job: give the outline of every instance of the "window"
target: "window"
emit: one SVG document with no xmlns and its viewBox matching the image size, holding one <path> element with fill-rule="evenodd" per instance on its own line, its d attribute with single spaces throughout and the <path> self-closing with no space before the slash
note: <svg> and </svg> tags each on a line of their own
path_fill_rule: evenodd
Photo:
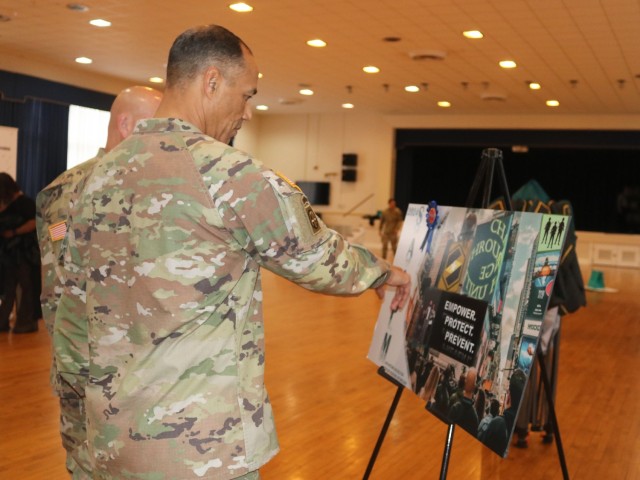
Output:
<svg viewBox="0 0 640 480">
<path fill-rule="evenodd" d="M 110 113 L 106 111 L 71 105 L 69 111 L 67 168 L 71 168 L 95 156 L 100 148 L 105 146 L 107 138 L 108 128 Z"/>
</svg>

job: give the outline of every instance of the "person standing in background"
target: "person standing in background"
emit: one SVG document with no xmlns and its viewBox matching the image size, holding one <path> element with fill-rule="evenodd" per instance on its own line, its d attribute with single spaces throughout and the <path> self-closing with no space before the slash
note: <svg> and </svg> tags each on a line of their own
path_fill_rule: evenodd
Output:
<svg viewBox="0 0 640 480">
<path fill-rule="evenodd" d="M 132 133 L 138 120 L 154 116 L 163 94 L 150 87 L 134 86 L 119 92 L 111 106 L 106 145 L 98 151 L 96 157 L 62 173 L 39 193 L 36 200 L 37 208 L 36 222 L 42 262 L 43 282 L 41 300 L 43 317 L 53 343 L 53 355 L 50 380 L 54 393 L 60 400 L 60 427 L 63 446 L 67 452 L 66 467 L 74 480 L 87 480 L 93 478 L 87 442 L 84 405 L 84 393 L 88 372 L 89 358 L 85 304 L 65 290 L 66 276 L 60 255 L 65 238 L 68 232 L 68 219 L 70 207 L 78 194 L 75 190 L 92 170 L 96 162 Z"/>
<path fill-rule="evenodd" d="M 395 255 L 399 238 L 399 232 L 400 232 L 403 220 L 403 213 L 396 205 L 394 198 L 388 200 L 388 208 L 382 212 L 380 222 L 379 230 L 382 242 L 382 257 L 386 259 L 389 245 L 390 244 L 393 255 Z"/>
<path fill-rule="evenodd" d="M 0 332 L 8 332 L 10 328 L 10 316 L 17 299 L 16 320 L 11 332 L 15 334 L 34 332 L 38 330 L 38 321 L 40 317 L 40 310 L 37 305 L 40 292 L 40 259 L 36 235 L 35 204 L 33 200 L 25 195 L 12 177 L 5 172 L 1 172 L 0 180 L 0 259 L 3 294 L 0 310 Z M 17 287 L 21 288 L 19 298 L 17 296 Z"/>
</svg>

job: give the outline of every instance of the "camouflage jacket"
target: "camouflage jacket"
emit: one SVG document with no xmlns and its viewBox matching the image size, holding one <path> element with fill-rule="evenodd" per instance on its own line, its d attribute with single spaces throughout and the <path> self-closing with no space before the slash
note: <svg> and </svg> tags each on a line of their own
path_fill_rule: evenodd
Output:
<svg viewBox="0 0 640 480">
<path fill-rule="evenodd" d="M 86 388 L 87 428 L 96 479 L 229 479 L 259 468 L 278 452 L 271 407 L 264 385 L 264 340 L 260 267 L 266 268 L 310 290 L 339 295 L 354 295 L 383 282 L 390 267 L 365 249 L 350 244 L 316 217 L 301 191 L 245 153 L 207 137 L 190 124 L 176 119 L 152 119 L 139 122 L 133 135 L 100 160 L 81 188 L 82 192 L 74 208 L 64 258 L 68 292 L 85 293 L 89 348 L 89 381 Z"/>
<path fill-rule="evenodd" d="M 84 309 L 84 301 L 79 305 L 73 305 L 76 297 L 65 298 L 61 302 L 61 296 L 64 290 L 65 279 L 61 253 L 61 247 L 67 231 L 68 214 L 76 186 L 85 177 L 97 160 L 105 154 L 104 149 L 100 149 L 96 157 L 62 173 L 38 194 L 36 200 L 36 224 L 41 257 L 42 277 L 41 306 L 46 327 L 53 341 L 53 355 L 51 367 L 50 381 L 55 394 L 61 396 L 77 394 L 83 396 L 84 379 L 88 373 L 88 355 Z M 54 321 L 59 310 L 62 324 L 57 330 Z M 57 363 L 64 365 L 61 378 Z"/>
</svg>

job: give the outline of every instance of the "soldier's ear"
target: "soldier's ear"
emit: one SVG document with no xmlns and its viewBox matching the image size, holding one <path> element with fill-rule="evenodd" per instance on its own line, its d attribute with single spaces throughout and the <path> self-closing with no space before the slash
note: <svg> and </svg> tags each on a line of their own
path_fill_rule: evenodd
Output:
<svg viewBox="0 0 640 480">
<path fill-rule="evenodd" d="M 117 125 L 118 131 L 122 139 L 126 139 L 133 131 L 135 124 L 133 117 L 130 113 L 120 113 L 117 117 Z"/>
<path fill-rule="evenodd" d="M 214 96 L 219 85 L 220 80 L 221 76 L 220 72 L 218 68 L 214 66 L 209 66 L 204 72 L 202 78 L 202 93 L 206 98 L 210 98 Z"/>
</svg>

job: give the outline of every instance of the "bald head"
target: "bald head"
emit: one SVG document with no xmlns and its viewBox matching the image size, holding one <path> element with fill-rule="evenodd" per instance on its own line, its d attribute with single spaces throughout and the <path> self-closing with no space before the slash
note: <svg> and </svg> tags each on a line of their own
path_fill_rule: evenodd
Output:
<svg viewBox="0 0 640 480">
<path fill-rule="evenodd" d="M 118 94 L 111 107 L 107 143 L 105 150 L 109 151 L 132 133 L 136 123 L 140 119 L 153 117 L 159 105 L 163 94 L 159 91 L 149 87 L 138 86 L 134 86 L 124 90 Z"/>
<path fill-rule="evenodd" d="M 464 395 L 469 398 L 472 397 L 475 390 L 477 376 L 477 372 L 476 368 L 470 368 L 467 373 L 465 380 L 464 389 Z"/>
</svg>

